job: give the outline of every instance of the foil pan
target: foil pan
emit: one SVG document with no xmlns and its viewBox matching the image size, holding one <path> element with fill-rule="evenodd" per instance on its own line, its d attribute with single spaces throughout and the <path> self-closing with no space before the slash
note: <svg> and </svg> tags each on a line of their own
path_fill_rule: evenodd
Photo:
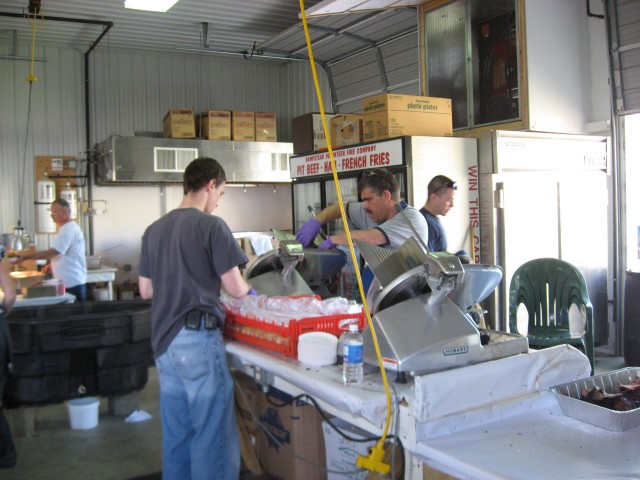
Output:
<svg viewBox="0 0 640 480">
<path fill-rule="evenodd" d="M 580 395 L 582 390 L 597 387 L 608 393 L 620 393 L 619 384 L 627 384 L 640 375 L 640 367 L 629 367 L 548 388 L 554 394 L 559 405 L 566 415 L 576 419 L 607 430 L 616 431 L 623 431 L 640 426 L 640 408 L 628 411 L 618 411 L 603 407 L 581 400 Z"/>
</svg>

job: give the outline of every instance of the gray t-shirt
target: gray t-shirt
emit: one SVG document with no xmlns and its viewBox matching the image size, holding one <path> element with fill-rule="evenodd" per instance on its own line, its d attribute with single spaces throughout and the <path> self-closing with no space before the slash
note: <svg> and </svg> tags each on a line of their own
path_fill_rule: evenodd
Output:
<svg viewBox="0 0 640 480">
<path fill-rule="evenodd" d="M 398 248 L 411 237 L 415 236 L 411 228 L 402 214 L 398 213 L 391 219 L 380 224 L 374 222 L 364 208 L 364 202 L 348 203 L 346 212 L 349 219 L 357 229 L 368 229 L 377 228 L 384 236 L 387 242 L 380 246 L 389 248 L 393 250 Z M 407 206 L 402 210 L 413 227 L 423 240 L 428 238 L 428 228 L 426 220 L 418 210 L 411 206 Z"/>
<path fill-rule="evenodd" d="M 205 312 L 213 313 L 222 308 L 220 302 L 221 276 L 234 267 L 247 263 L 248 259 L 234 238 L 228 226 L 221 218 L 206 213 L 194 208 L 186 208 L 173 210 L 149 226 L 143 235 L 139 271 L 139 275 L 151 279 L 153 286 L 152 317 L 152 347 L 156 358 L 164 353 L 179 331 L 184 325 L 184 316 L 190 311 L 195 308 Z"/>
</svg>

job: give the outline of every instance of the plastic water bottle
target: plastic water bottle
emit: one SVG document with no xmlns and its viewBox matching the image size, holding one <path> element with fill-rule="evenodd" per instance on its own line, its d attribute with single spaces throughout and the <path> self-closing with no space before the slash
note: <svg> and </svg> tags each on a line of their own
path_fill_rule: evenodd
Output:
<svg viewBox="0 0 640 480">
<path fill-rule="evenodd" d="M 356 385 L 361 383 L 363 379 L 363 336 L 359 333 L 357 324 L 349 324 L 349 330 L 342 335 L 343 353 L 343 382 L 347 385 Z"/>
</svg>

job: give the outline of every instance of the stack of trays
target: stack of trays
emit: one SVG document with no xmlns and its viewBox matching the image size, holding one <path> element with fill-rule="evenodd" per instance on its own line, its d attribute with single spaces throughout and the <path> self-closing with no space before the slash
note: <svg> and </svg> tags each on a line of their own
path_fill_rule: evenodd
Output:
<svg viewBox="0 0 640 480">
<path fill-rule="evenodd" d="M 298 360 L 305 365 L 314 366 L 325 366 L 335 364 L 337 360 L 337 352 L 338 338 L 331 334 L 323 332 L 311 332 L 300 335 L 298 342 Z"/>
</svg>

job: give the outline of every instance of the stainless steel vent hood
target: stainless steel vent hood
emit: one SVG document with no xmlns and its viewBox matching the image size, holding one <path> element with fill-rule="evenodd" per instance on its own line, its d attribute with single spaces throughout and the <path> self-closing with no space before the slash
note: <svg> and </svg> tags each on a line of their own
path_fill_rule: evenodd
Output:
<svg viewBox="0 0 640 480">
<path fill-rule="evenodd" d="M 292 143 L 273 142 L 219 141 L 199 139 L 172 139 L 137 136 L 132 137 L 112 136 L 97 146 L 99 158 L 97 172 L 97 184 L 102 185 L 181 183 L 183 171 L 190 161 L 201 156 L 212 157 L 219 161 L 225 170 L 228 183 L 284 183 L 291 182 L 289 171 L 289 157 L 293 151 Z"/>
</svg>

